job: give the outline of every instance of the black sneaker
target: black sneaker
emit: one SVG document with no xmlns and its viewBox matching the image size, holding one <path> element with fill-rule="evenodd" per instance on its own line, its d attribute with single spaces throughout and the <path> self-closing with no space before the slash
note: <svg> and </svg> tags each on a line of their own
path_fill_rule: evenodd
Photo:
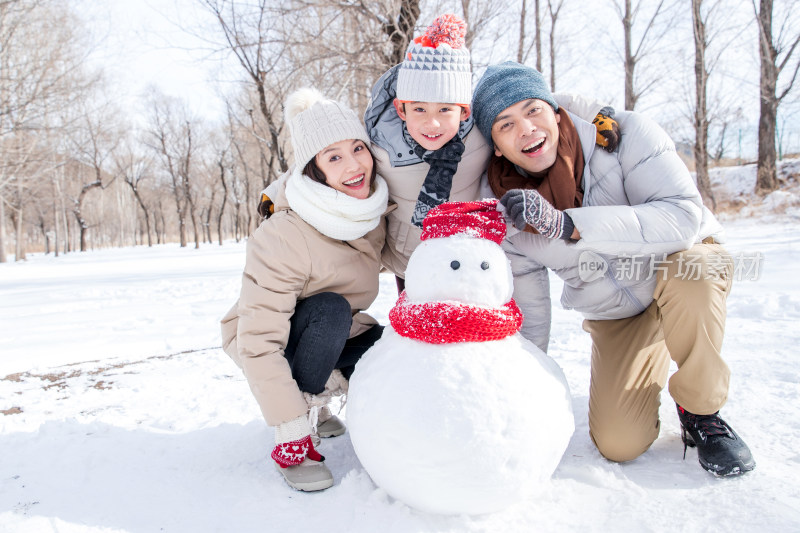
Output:
<svg viewBox="0 0 800 533">
<path fill-rule="evenodd" d="M 755 469 L 755 462 L 748 447 L 733 429 L 723 420 L 719 416 L 719 412 L 709 415 L 696 415 L 687 411 L 678 405 L 677 407 L 682 430 L 682 438 L 684 445 L 684 460 L 687 447 L 697 447 L 699 463 L 705 469 L 719 476 L 728 476 L 739 475 Z"/>
</svg>

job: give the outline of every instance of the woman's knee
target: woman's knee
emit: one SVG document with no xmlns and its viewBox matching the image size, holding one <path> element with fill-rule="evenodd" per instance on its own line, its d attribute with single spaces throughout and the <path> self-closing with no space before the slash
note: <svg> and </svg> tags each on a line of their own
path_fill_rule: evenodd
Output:
<svg viewBox="0 0 800 533">
<path fill-rule="evenodd" d="M 349 330 L 352 320 L 351 308 L 349 302 L 342 296 L 336 293 L 330 292 L 322 292 L 297 302 L 295 314 L 297 318 L 305 317 L 308 322 L 321 322 Z"/>
</svg>

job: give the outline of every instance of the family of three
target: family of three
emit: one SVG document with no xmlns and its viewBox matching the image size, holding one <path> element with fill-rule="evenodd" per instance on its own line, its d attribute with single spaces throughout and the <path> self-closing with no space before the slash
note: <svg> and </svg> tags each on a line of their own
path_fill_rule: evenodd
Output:
<svg viewBox="0 0 800 533">
<path fill-rule="evenodd" d="M 728 293 L 731 287 L 734 262 L 722 246 L 722 228 L 703 205 L 696 186 L 666 133 L 652 121 L 634 112 L 616 112 L 580 98 L 553 96 L 539 71 L 512 61 L 488 67 L 473 90 L 469 54 L 464 45 L 465 24 L 454 15 L 443 15 L 409 46 L 403 62 L 386 72 L 375 84 L 363 123 L 353 111 L 309 88 L 289 95 L 284 106 L 294 154 L 294 166 L 264 192 L 259 210 L 266 217 L 248 240 L 240 297 L 222 321 L 223 348 L 241 368 L 276 441 L 270 456 L 291 487 L 309 492 L 331 487 L 334 479 L 317 449 L 321 438 L 344 434 L 345 424 L 327 408 L 332 397 L 344 393 L 358 359 L 380 338 L 384 328 L 364 312 L 378 296 L 380 269 L 394 273 L 400 292 L 409 257 L 419 243 L 425 213 L 442 202 L 498 197 L 509 227 L 502 246 L 513 268 L 514 296 L 524 315 L 522 334 L 546 352 L 550 333 L 549 270 L 564 280 L 561 305 L 581 312 L 592 342 L 588 432 L 601 455 L 614 462 L 631 461 L 646 451 L 659 435 L 660 393 L 667 384 L 670 360 L 679 368 L 669 379 L 669 393 L 676 402 L 684 446 L 697 447 L 700 466 L 720 476 L 750 471 L 756 466 L 747 445 L 718 414 L 727 399 L 730 372 L 721 355 Z M 600 275 L 586 276 L 580 267 L 589 259 L 608 266 Z M 640 275 L 618 276 L 618 266 L 637 260 Z M 696 275 L 685 275 L 690 263 Z"/>
</svg>

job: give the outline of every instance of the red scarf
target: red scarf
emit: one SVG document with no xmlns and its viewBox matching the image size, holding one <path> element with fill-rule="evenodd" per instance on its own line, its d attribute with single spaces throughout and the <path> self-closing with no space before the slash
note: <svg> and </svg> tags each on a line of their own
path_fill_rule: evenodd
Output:
<svg viewBox="0 0 800 533">
<path fill-rule="evenodd" d="M 501 339 L 517 333 L 522 325 L 523 317 L 513 298 L 501 308 L 492 308 L 450 301 L 428 302 L 417 304 L 409 303 L 404 290 L 389 314 L 390 324 L 402 336 L 433 344 L 444 344 L 464 342 L 481 342 Z"/>
</svg>

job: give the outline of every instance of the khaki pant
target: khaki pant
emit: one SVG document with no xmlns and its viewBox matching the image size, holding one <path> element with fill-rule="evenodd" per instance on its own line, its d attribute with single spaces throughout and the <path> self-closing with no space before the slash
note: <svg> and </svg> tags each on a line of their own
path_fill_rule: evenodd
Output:
<svg viewBox="0 0 800 533">
<path fill-rule="evenodd" d="M 601 453 L 608 459 L 621 462 L 634 459 L 646 451 L 658 436 L 660 395 L 667 379 L 670 358 L 676 362 L 678 369 L 669 380 L 669 391 L 673 399 L 687 410 L 696 414 L 710 414 L 720 410 L 727 398 L 730 371 L 720 355 L 723 339 L 726 314 L 726 299 L 731 287 L 733 272 L 733 260 L 723 247 L 709 239 L 685 251 L 670 255 L 662 265 L 663 270 L 654 272 L 658 277 L 653 303 L 640 315 L 620 320 L 585 320 L 583 326 L 592 338 L 591 378 L 589 404 L 589 420 L 590 436 Z"/>
</svg>

